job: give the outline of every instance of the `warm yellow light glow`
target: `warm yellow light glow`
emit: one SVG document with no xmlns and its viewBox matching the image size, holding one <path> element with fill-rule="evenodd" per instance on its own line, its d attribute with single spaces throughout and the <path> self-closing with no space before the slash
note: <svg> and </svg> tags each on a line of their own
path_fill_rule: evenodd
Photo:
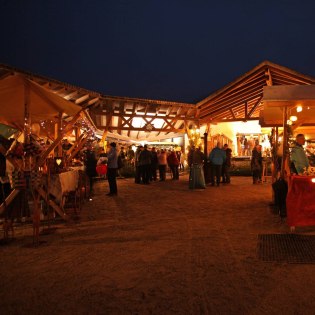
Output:
<svg viewBox="0 0 315 315">
<path fill-rule="evenodd" d="M 298 112 L 302 112 L 303 109 L 302 106 L 297 106 L 296 112 L 297 111 Z"/>
<path fill-rule="evenodd" d="M 60 165 L 62 161 L 61 159 L 56 159 L 57 166 L 58 165 Z"/>
<path fill-rule="evenodd" d="M 287 120 L 287 124 L 290 125 L 292 125 L 292 121 L 291 120 Z"/>
<path fill-rule="evenodd" d="M 315 183 L 315 178 L 313 178 L 312 177 L 311 182 Z"/>
<path fill-rule="evenodd" d="M 134 117 L 132 120 L 132 126 L 135 128 L 142 128 L 145 124 L 145 120 L 144 122 L 143 118 L 139 117 Z"/>
<path fill-rule="evenodd" d="M 298 116 L 290 116 L 290 120 L 294 122 L 295 120 L 296 122 L 298 118 L 296 117 Z"/>
</svg>

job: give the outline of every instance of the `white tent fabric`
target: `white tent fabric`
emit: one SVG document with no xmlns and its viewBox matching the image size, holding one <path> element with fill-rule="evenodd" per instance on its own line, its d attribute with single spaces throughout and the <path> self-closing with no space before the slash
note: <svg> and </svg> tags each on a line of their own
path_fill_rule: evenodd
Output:
<svg viewBox="0 0 315 315">
<path fill-rule="evenodd" d="M 24 124 L 24 115 L 26 96 L 28 93 L 30 119 L 32 123 L 49 119 L 54 120 L 61 113 L 65 113 L 72 116 L 81 110 L 81 107 L 66 100 L 27 78 L 21 75 L 13 74 L 0 80 L 0 123 L 2 123 L 22 129 Z"/>
</svg>

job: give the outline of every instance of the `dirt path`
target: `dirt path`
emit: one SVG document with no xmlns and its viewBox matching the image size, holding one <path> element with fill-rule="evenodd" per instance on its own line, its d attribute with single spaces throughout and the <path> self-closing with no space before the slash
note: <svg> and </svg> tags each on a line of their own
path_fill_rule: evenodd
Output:
<svg viewBox="0 0 315 315">
<path fill-rule="evenodd" d="M 272 214 L 268 205 L 271 199 L 270 184 L 252 185 L 249 177 L 233 177 L 231 185 L 192 191 L 188 189 L 187 176 L 181 176 L 179 181 L 154 182 L 150 185 L 136 185 L 131 178 L 118 180 L 119 193 L 118 197 L 106 197 L 107 182 L 97 182 L 96 187 L 96 196 L 84 206 L 80 222 L 76 224 L 57 224 L 55 233 L 41 236 L 41 240 L 46 242 L 36 248 L 29 246 L 32 242 L 31 229 L 25 226 L 17 228 L 15 241 L 6 246 L 0 247 L 1 256 L 0 265 L 0 314 L 181 314 L 295 314 L 315 314 L 315 282 L 312 277 L 315 271 L 315 265 L 303 265 L 268 263 L 258 260 L 256 250 L 258 233 L 287 233 L 289 229 L 276 215 Z M 309 228 L 308 233 L 315 233 Z"/>
</svg>

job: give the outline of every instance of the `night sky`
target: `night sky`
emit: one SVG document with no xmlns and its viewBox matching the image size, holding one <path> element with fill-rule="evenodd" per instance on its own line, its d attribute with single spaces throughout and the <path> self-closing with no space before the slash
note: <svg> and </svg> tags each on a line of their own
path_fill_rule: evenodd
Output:
<svg viewBox="0 0 315 315">
<path fill-rule="evenodd" d="M 0 62 L 15 67 L 109 95 L 134 97 L 187 102 L 197 102 L 232 81 L 263 61 L 267 60 L 315 77 L 315 1 L 296 0 L 292 1 L 278 0 L 271 1 L 203 0 L 115 0 L 111 1 L 101 0 L 53 0 L 0 0 L 0 31 L 1 37 Z"/>
</svg>

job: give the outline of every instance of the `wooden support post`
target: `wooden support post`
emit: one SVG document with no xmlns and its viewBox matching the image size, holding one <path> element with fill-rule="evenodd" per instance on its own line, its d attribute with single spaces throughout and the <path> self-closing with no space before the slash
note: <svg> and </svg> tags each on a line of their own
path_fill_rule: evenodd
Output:
<svg viewBox="0 0 315 315">
<path fill-rule="evenodd" d="M 208 177 L 208 165 L 209 167 L 207 160 L 208 162 L 208 134 L 206 131 L 204 134 L 204 178 L 207 179 Z M 207 180 L 206 181 L 207 183 Z"/>
<path fill-rule="evenodd" d="M 204 150 L 205 158 L 207 158 L 208 154 L 208 133 L 206 133 L 208 132 L 204 133 Z"/>
<path fill-rule="evenodd" d="M 5 208 L 6 207 L 14 200 L 17 195 L 18 195 L 19 191 L 18 189 L 14 189 L 10 194 L 0 206 L 0 215 L 4 212 Z"/>
<path fill-rule="evenodd" d="M 33 198 L 33 202 L 34 206 L 32 217 L 33 227 L 33 244 L 37 246 L 38 244 L 39 246 L 39 235 L 40 223 L 40 219 L 41 211 L 39 203 L 40 201 L 40 195 L 35 189 L 32 194 Z"/>
<path fill-rule="evenodd" d="M 284 180 L 285 176 L 285 165 L 287 156 L 288 142 L 287 124 L 288 110 L 287 106 L 284 106 L 283 109 L 283 149 L 282 156 L 281 171 L 280 175 Z"/>
<path fill-rule="evenodd" d="M 108 131 L 107 127 L 105 130 L 104 128 L 104 130 L 101 141 L 103 144 L 104 151 L 106 151 L 107 142 L 106 139 Z"/>
<path fill-rule="evenodd" d="M 80 113 L 82 112 L 78 112 L 73 118 L 65 127 L 62 131 L 58 138 L 57 137 L 54 141 L 48 148 L 41 156 L 37 164 L 37 166 L 42 166 L 47 158 L 51 151 L 55 149 L 61 141 L 65 133 L 69 131 L 73 126 L 76 122 L 80 116 Z"/>
<path fill-rule="evenodd" d="M 72 145 L 70 149 L 66 151 L 66 154 L 68 158 L 80 143 L 82 140 L 82 139 L 87 135 L 83 133 L 78 139 L 76 139 L 75 143 Z"/>
<path fill-rule="evenodd" d="M 75 138 L 77 142 L 78 140 L 79 139 L 81 135 L 81 131 L 79 127 L 76 127 L 75 130 Z"/>
<path fill-rule="evenodd" d="M 85 136 L 86 137 L 82 137 L 79 143 L 78 142 L 74 150 L 70 151 L 72 152 L 68 154 L 68 150 L 67 153 L 67 163 L 69 163 L 74 157 L 83 147 L 87 141 L 88 140 L 88 136 L 87 136 L 83 134 L 83 136 Z"/>
<path fill-rule="evenodd" d="M 58 136 L 59 138 L 62 133 L 62 113 L 59 113 L 57 125 L 57 138 Z M 62 157 L 62 144 L 60 141 L 57 147 L 57 157 Z"/>
<path fill-rule="evenodd" d="M 24 121 L 24 145 L 29 143 L 30 141 L 31 128 L 30 109 L 30 86 L 28 81 L 26 80 L 24 84 Z M 31 163 L 31 157 L 30 155 L 25 158 L 25 163 L 24 170 L 30 170 L 32 166 Z"/>
<path fill-rule="evenodd" d="M 64 220 L 68 220 L 69 218 L 69 216 L 64 212 L 60 206 L 56 204 L 53 200 L 48 200 L 49 207 L 50 205 Z M 39 188 L 38 186 L 37 191 L 44 200 L 46 200 L 46 195 L 44 190 L 40 187 Z"/>
</svg>

